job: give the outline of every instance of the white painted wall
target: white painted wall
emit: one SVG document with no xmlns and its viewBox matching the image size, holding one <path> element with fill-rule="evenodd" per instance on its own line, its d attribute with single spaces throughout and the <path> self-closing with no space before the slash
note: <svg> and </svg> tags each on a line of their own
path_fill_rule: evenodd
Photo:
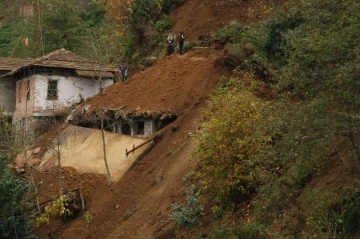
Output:
<svg viewBox="0 0 360 239">
<path fill-rule="evenodd" d="M 59 76 L 34 75 L 36 76 L 32 76 L 35 80 L 34 105 L 34 110 L 37 116 L 41 116 L 41 113 L 51 112 L 53 109 L 58 110 L 63 108 L 68 107 L 76 103 L 80 102 L 81 98 L 87 98 L 93 96 L 99 92 L 100 86 L 99 82 L 91 79 L 80 78 Z M 58 80 L 58 100 L 47 100 L 48 80 Z M 112 79 L 102 79 L 102 87 L 105 88 L 114 83 Z"/>
</svg>

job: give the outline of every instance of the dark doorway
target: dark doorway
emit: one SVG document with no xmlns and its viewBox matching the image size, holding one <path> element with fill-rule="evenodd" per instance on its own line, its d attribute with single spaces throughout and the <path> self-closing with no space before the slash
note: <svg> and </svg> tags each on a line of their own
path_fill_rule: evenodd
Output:
<svg viewBox="0 0 360 239">
<path fill-rule="evenodd" d="M 131 135 L 131 128 L 129 124 L 128 123 L 124 123 L 121 128 L 121 130 L 122 134 L 127 135 Z"/>
<path fill-rule="evenodd" d="M 144 128 L 145 125 L 144 121 L 139 121 L 141 122 L 137 122 L 137 134 L 140 135 L 144 135 L 144 130 L 145 126 Z"/>
</svg>

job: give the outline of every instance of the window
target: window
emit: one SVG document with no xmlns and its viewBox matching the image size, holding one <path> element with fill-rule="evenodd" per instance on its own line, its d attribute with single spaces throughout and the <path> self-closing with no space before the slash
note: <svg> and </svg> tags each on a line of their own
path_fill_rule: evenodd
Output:
<svg viewBox="0 0 360 239">
<path fill-rule="evenodd" d="M 27 86 L 27 94 L 26 99 L 29 100 L 30 100 L 30 81 L 28 81 L 26 82 Z"/>
<path fill-rule="evenodd" d="M 50 80 L 49 79 L 48 84 L 47 99 L 50 100 L 56 100 L 58 96 L 57 91 L 57 83 L 59 83 L 55 80 Z"/>
</svg>

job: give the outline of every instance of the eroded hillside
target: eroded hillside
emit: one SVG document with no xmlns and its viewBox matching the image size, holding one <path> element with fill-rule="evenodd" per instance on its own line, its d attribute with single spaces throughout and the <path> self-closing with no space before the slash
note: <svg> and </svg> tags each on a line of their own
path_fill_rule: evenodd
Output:
<svg viewBox="0 0 360 239">
<path fill-rule="evenodd" d="M 206 101 L 215 89 L 222 75 L 228 76 L 232 73 L 227 71 L 225 67 L 218 63 L 217 59 L 222 56 L 223 51 L 210 48 L 192 50 L 181 56 L 176 54 L 157 61 L 152 67 L 131 76 L 128 83 L 119 82 L 104 90 L 103 97 L 99 95 L 87 100 L 82 104 L 90 106 L 87 115 L 95 115 L 104 107 L 108 109 L 123 108 L 125 112 L 164 112 L 179 116 L 171 125 L 160 132 L 160 138 L 152 150 L 148 153 L 117 182 L 108 187 L 105 176 L 92 174 L 80 174 L 71 168 L 63 168 L 63 177 L 65 190 L 69 190 L 79 187 L 83 190 L 87 204 L 86 209 L 91 215 L 92 221 L 89 225 L 83 216 L 65 223 L 60 220 L 54 220 L 48 225 L 43 225 L 36 230 L 36 235 L 43 238 L 51 234 L 57 235 L 57 238 L 120 238 L 124 239 L 139 238 L 190 238 L 185 232 L 180 233 L 175 223 L 169 216 L 171 209 L 171 204 L 180 202 L 185 199 L 183 177 L 195 169 L 198 164 L 190 158 L 198 143 L 195 137 L 199 131 L 196 119 L 201 119 L 201 112 L 206 106 Z M 187 41 L 197 40 L 202 36 L 208 36 L 215 32 L 232 20 L 236 20 L 247 23 L 265 18 L 269 13 L 271 7 L 283 1 L 233 1 L 187 0 L 184 5 L 172 13 L 172 18 L 174 25 L 170 32 L 186 31 Z M 38 172 L 35 176 L 37 183 L 42 179 L 41 194 L 44 200 L 57 193 L 58 184 L 57 171 L 55 168 L 42 172 Z"/>
</svg>

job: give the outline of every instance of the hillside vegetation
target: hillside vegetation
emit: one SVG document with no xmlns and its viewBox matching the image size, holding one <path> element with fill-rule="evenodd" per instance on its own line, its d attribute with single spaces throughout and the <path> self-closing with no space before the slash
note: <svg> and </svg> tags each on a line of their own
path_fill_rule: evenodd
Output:
<svg viewBox="0 0 360 239">
<path fill-rule="evenodd" d="M 99 0 L 91 1 L 67 0 L 61 1 L 51 0 L 41 1 L 40 5 L 31 1 L 18 1 L 0 0 L 1 9 L 5 9 L 0 16 L 0 56 L 25 57 L 36 57 L 39 49 L 41 56 L 63 47 L 80 55 L 87 56 L 106 63 L 112 63 L 116 60 L 118 64 L 121 58 L 126 59 L 126 61 L 135 65 L 145 56 L 151 55 L 153 48 L 162 47 L 165 37 L 163 33 L 171 27 L 172 23 L 168 13 L 184 2 L 181 0 L 152 0 L 148 1 L 136 0 L 106 1 Z M 22 5 L 33 5 L 33 15 L 19 15 L 18 11 Z M 30 42 L 29 47 L 24 46 L 24 41 L 27 36 Z"/>
<path fill-rule="evenodd" d="M 214 238 L 357 238 L 359 234 L 359 161 L 359 90 L 360 85 L 359 70 L 359 44 L 360 28 L 359 1 L 336 1 L 306 0 L 302 1 L 291 1 L 277 12 L 276 16 L 256 25 L 242 25 L 234 22 L 216 34 L 216 41 L 226 42 L 225 47 L 229 52 L 224 62 L 232 67 L 241 76 L 224 81 L 211 100 L 211 109 L 204 115 L 209 120 L 203 123 L 199 146 L 195 155 L 202 165 L 197 175 L 206 198 L 213 198 L 211 205 L 214 226 L 211 234 Z M 249 206 L 252 210 L 239 223 L 238 213 L 246 211 Z M 264 85 L 272 87 L 272 94 L 264 94 Z"/>
<path fill-rule="evenodd" d="M 186 116 L 196 125 L 197 145 L 185 141 L 175 151 L 167 152 L 155 147 L 143 164 L 136 165 L 117 186 L 122 193 L 120 209 L 131 209 L 119 227 L 98 222 L 85 233 L 90 238 L 106 234 L 110 238 L 131 233 L 138 235 L 132 230 L 150 231 L 155 223 L 146 217 L 161 222 L 161 228 L 152 234 L 154 238 L 245 238 L 264 239 L 279 238 L 354 239 L 360 237 L 360 151 L 359 146 L 360 134 L 360 2 L 356 0 L 290 0 L 272 13 L 267 20 L 246 25 L 233 21 L 200 44 L 223 50 L 225 54 L 215 63 L 231 70 L 232 76 L 222 78 L 201 115 L 196 121 L 186 113 L 173 123 L 184 123 Z M 100 18 L 93 19 L 95 25 L 91 26 L 92 17 L 85 12 L 80 15 L 95 35 L 79 34 L 73 36 L 93 38 L 94 54 L 83 50 L 84 44 L 74 45 L 73 49 L 90 56 L 104 56 L 109 62 L 117 53 L 134 64 L 141 63 L 145 56 L 162 51 L 162 33 L 171 28 L 170 12 L 185 1 L 124 1 L 122 5 L 116 5 L 118 1 L 108 1 L 108 7 L 95 1 L 90 5 L 99 11 Z M 164 205 L 153 195 L 162 194 L 152 185 L 142 185 L 134 187 L 140 178 L 149 176 L 158 166 L 148 169 L 149 162 L 160 155 L 166 165 L 170 164 L 171 156 L 178 160 L 194 148 L 192 158 L 196 165 L 188 168 L 181 164 L 179 168 L 169 166 L 170 170 L 184 172 L 184 182 L 166 182 L 176 189 L 183 186 L 185 192 L 170 192 L 172 205 Z M 98 218 L 105 219 L 116 214 L 114 207 L 110 202 L 100 209 Z M 170 147 L 177 128 L 172 128 L 162 144 Z M 137 212 L 134 200 L 144 206 L 149 201 L 158 207 L 159 213 L 154 212 L 154 207 L 144 207 Z M 11 218 L 13 199 L 3 212 L 5 218 Z M 9 56 L 12 48 L 0 44 L 1 55 Z M 0 36 L 10 34 L 6 27 L 16 23 L 8 22 L 0 30 Z M 134 198 L 126 199 L 126 192 L 139 193 L 141 199 Z M 137 228 L 131 217 L 147 222 Z M 66 43 L 48 44 L 54 49 Z M 2 233 L 0 238 L 11 238 L 12 235 Z M 7 221 L 5 226 L 17 229 Z M 2 177 L 0 186 L 7 187 Z M 159 212 L 171 211 L 169 216 Z M 74 40 L 68 40 L 68 44 L 76 44 Z M 19 184 L 26 191 L 28 185 Z M 118 43 L 103 47 L 110 42 Z M 51 35 L 55 39 L 58 31 Z M 19 50 L 18 57 L 24 53 Z M 29 233 L 23 238 L 30 238 Z M 106 24 L 98 25 L 104 20 Z"/>
</svg>

